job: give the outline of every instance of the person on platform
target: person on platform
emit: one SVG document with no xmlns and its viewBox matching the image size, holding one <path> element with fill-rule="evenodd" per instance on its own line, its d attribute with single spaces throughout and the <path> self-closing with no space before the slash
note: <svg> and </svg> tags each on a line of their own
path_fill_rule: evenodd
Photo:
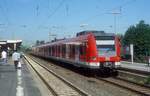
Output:
<svg viewBox="0 0 150 96">
<path fill-rule="evenodd" d="M 18 67 L 18 64 L 20 60 L 20 53 L 16 52 L 18 51 L 16 49 L 12 55 L 12 59 L 14 62 L 15 68 L 17 71 Z"/>
<path fill-rule="evenodd" d="M 7 52 L 3 50 L 1 54 L 1 57 L 4 64 L 8 63 L 7 62 Z"/>
</svg>

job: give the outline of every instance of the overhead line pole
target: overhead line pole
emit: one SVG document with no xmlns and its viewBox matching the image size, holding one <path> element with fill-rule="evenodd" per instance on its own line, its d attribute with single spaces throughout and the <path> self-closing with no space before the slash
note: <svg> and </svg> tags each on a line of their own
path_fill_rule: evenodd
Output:
<svg viewBox="0 0 150 96">
<path fill-rule="evenodd" d="M 114 15 L 114 33 L 117 34 L 116 27 L 116 18 L 117 20 L 116 16 L 120 14 L 121 14 L 121 6 L 119 12 L 111 12 L 110 14 Z"/>
<path fill-rule="evenodd" d="M 115 15 L 114 16 L 114 33 L 117 34 L 116 27 L 116 17 L 118 14 L 122 14 L 119 12 L 112 12 L 111 14 Z"/>
</svg>

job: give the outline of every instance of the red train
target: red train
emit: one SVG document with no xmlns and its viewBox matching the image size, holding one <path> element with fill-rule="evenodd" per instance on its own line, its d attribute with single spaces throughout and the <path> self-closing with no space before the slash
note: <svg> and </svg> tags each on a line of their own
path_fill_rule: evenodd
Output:
<svg viewBox="0 0 150 96">
<path fill-rule="evenodd" d="M 53 59 L 58 60 L 72 64 L 79 67 L 91 69 L 106 69 L 106 68 L 110 69 L 114 69 L 118 66 L 120 65 L 120 50 L 121 48 L 119 40 L 115 34 L 110 33 L 106 33 L 103 31 L 83 31 L 79 33 L 76 34 L 78 35 L 74 38 L 71 38 L 62 40 L 58 40 L 45 44 L 33 47 L 32 48 L 32 53 L 35 55 L 39 56 Z"/>
</svg>

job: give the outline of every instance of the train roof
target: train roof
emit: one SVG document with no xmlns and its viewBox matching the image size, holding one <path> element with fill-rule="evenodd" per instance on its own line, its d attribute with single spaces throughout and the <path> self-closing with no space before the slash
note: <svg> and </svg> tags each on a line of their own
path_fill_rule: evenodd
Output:
<svg viewBox="0 0 150 96">
<path fill-rule="evenodd" d="M 86 30 L 88 31 L 82 31 L 78 33 L 77 34 L 76 36 L 78 37 L 79 36 L 91 33 L 95 34 L 93 35 L 95 36 L 115 36 L 115 34 L 113 33 L 107 33 L 103 31 L 90 30 Z"/>
<path fill-rule="evenodd" d="M 88 36 L 92 34 L 93 35 L 96 37 L 99 36 L 115 36 L 115 34 L 111 33 L 106 33 L 103 31 L 87 30 L 89 31 L 84 31 L 77 33 L 77 36 L 73 38 L 70 38 L 58 40 L 44 44 L 36 46 L 32 46 L 35 47 L 41 47 L 51 45 L 57 44 L 55 45 L 60 44 L 80 44 L 81 40 L 82 42 L 86 41 Z"/>
<path fill-rule="evenodd" d="M 86 34 L 84 35 L 72 38 L 69 38 L 57 41 L 53 42 L 51 42 L 44 44 L 36 46 L 32 46 L 35 47 L 41 47 L 50 45 L 54 45 L 57 44 L 55 45 L 62 44 L 74 44 L 78 45 L 81 44 L 81 40 L 83 42 L 87 40 L 88 38 L 88 36 L 92 35 L 90 34 Z"/>
</svg>

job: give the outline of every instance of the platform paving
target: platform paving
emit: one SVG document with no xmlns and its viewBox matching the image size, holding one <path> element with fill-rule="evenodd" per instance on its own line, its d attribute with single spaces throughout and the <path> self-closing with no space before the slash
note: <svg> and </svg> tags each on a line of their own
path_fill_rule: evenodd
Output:
<svg viewBox="0 0 150 96">
<path fill-rule="evenodd" d="M 121 67 L 125 68 L 134 69 L 142 71 L 150 72 L 150 66 L 148 66 L 148 64 L 139 63 L 135 63 L 134 61 L 133 65 L 131 62 L 122 61 L 121 63 Z"/>
<path fill-rule="evenodd" d="M 36 82 L 35 81 L 32 77 L 32 75 L 30 73 L 29 69 L 28 69 L 26 64 L 22 64 L 22 69 L 18 69 L 17 72 L 15 69 L 12 61 L 10 59 L 7 64 L 5 64 L 1 62 L 0 63 L 0 96 L 41 96 L 41 94 Z"/>
</svg>

